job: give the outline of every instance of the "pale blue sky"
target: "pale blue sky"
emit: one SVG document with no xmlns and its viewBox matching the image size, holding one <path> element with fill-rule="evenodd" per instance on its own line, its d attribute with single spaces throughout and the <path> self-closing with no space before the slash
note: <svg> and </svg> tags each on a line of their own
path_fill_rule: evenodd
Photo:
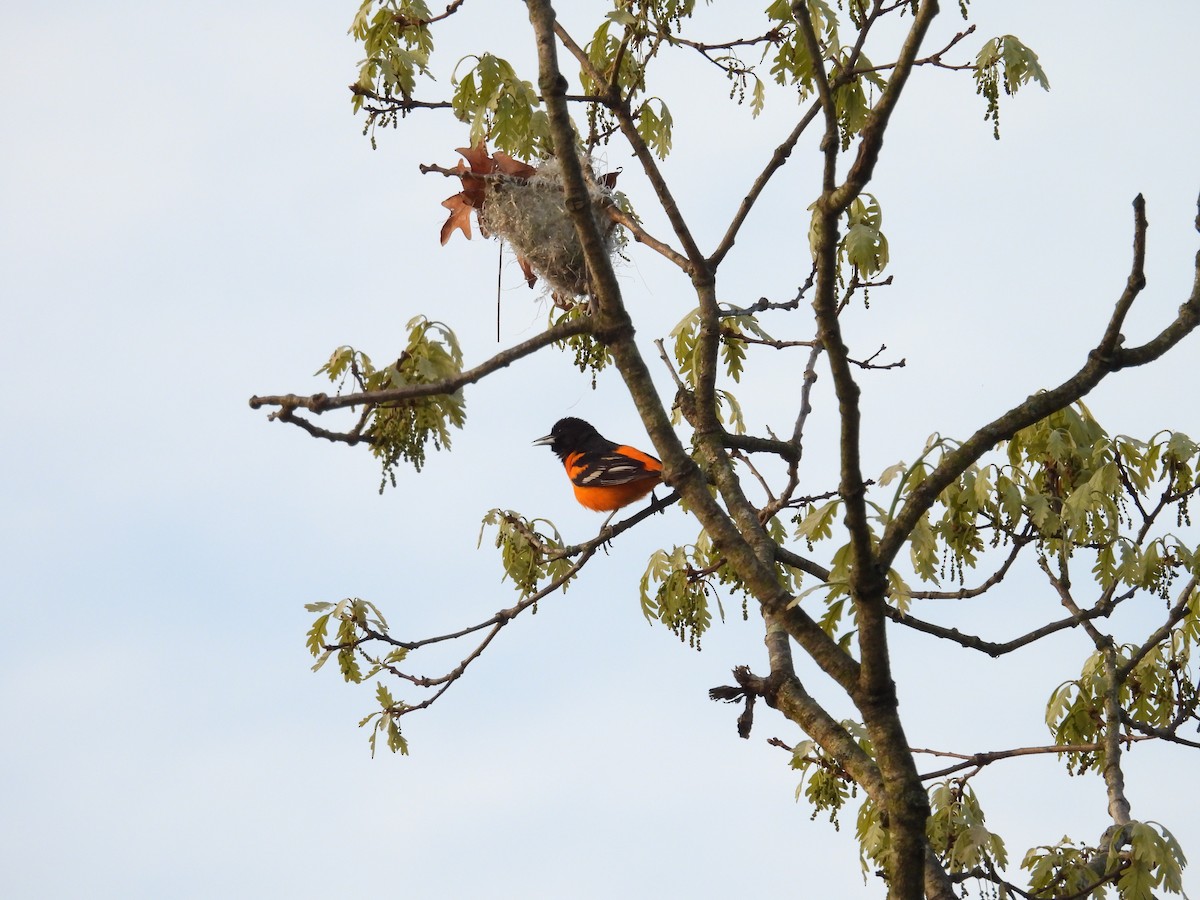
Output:
<svg viewBox="0 0 1200 900">
<path fill-rule="evenodd" d="M 389 890 L 417 898 L 883 897 L 879 883 L 861 886 L 849 813 L 839 834 L 791 800 L 796 778 L 767 737 L 797 740 L 795 729 L 762 708 L 751 741 L 736 739 L 733 710 L 705 698 L 735 664 L 763 665 L 757 629 L 732 613 L 696 654 L 640 617 L 635 584 L 652 549 L 697 533 L 675 510 L 619 541 L 568 594 L 512 626 L 437 707 L 406 720 L 413 756 L 370 758 L 357 720 L 373 708 L 373 690 L 308 672 L 304 602 L 366 596 L 412 637 L 471 623 L 514 601 L 487 540 L 476 550 L 479 518 L 494 505 L 553 519 L 572 541 L 591 536 L 600 519 L 574 505 L 552 455 L 528 444 L 565 413 L 587 417 L 612 436 L 639 442 L 643 435 L 615 377 L 591 384 L 556 358 L 521 362 L 468 393 L 468 428 L 420 474 L 377 496 L 378 468 L 365 452 L 317 442 L 246 407 L 250 394 L 324 389 L 310 374 L 343 342 L 388 359 L 413 314 L 426 313 L 455 327 L 472 364 L 494 352 L 495 244 L 436 240 L 451 182 L 416 172 L 418 162 L 452 164 L 466 128 L 419 112 L 370 148 L 348 106 L 359 51 L 345 34 L 356 3 L 7 4 L 0 16 L 0 289 L 5 321 L 0 368 L 10 389 L 0 494 L 5 648 L 0 652 L 1 894 L 14 898 L 363 896 Z M 846 317 L 849 334 L 867 355 L 883 341 L 908 367 L 864 378 L 868 472 L 916 455 L 932 431 L 960 436 L 1015 401 L 1074 372 L 1098 336 L 1129 269 L 1132 196 L 1145 193 L 1151 223 L 1147 290 L 1128 322 L 1132 342 L 1168 321 L 1191 285 L 1200 172 L 1194 56 L 1200 6 L 1181 0 L 1132 9 L 1126 3 L 976 2 L 979 36 L 1014 32 L 1039 53 L 1054 91 L 1029 90 L 1003 106 L 1003 141 L 994 142 L 968 77 L 923 70 L 910 83 L 872 188 L 882 200 L 897 286 Z M 1050 688 L 1076 673 L 1088 646 L 1081 634 L 988 667 L 953 649 L 926 650 L 901 633 L 895 653 L 912 743 L 969 752 L 1047 741 L 1040 714 Z M 702 102 L 703 68 L 690 67 L 664 89 L 679 125 L 669 172 L 703 242 L 711 243 L 781 134 L 790 108 L 777 96 L 762 120 Z M 1030 842 L 1097 838 L 1105 817 L 1099 780 L 1056 778 L 1052 760 L 1027 760 L 976 780 L 991 826 L 1010 836 L 1013 865 Z M 801 147 L 722 271 L 723 300 L 790 296 L 805 273 L 807 213 L 817 170 L 811 144 Z M 1195 338 L 1154 369 L 1117 376 L 1087 401 L 1111 430 L 1146 436 L 1166 426 L 1200 434 Z M 1200 857 L 1194 759 L 1139 748 L 1127 771 L 1134 816 L 1163 822 Z M 658 260 L 635 247 L 620 272 L 647 351 L 688 309 L 687 291 Z M 532 78 L 521 4 L 466 4 L 493 19 L 485 29 L 446 29 L 444 63 L 499 41 Z M 1030 579 L 991 604 L 930 613 L 1010 638 L 1020 620 L 1054 617 L 1054 601 Z M 502 303 L 505 344 L 535 333 L 547 303 L 524 288 L 509 258 Z M 830 402 L 820 391 L 807 450 L 812 480 L 826 489 Z M 779 425 L 777 389 L 749 386 L 739 393 L 753 426 Z M 635 205 L 646 194 L 630 160 L 608 151 Z M 929 45 L 932 50 L 962 27 L 950 2 Z M 795 377 L 794 359 L 774 359 L 781 377 Z"/>
</svg>

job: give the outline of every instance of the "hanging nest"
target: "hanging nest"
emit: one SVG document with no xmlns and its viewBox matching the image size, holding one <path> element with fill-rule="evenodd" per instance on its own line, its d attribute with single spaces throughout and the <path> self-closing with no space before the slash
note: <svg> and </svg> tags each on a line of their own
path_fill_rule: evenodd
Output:
<svg viewBox="0 0 1200 900">
<path fill-rule="evenodd" d="M 457 150 L 469 164 L 469 169 L 461 160 L 451 172 L 460 178 L 464 189 L 441 204 L 452 212 L 440 231 L 443 246 L 455 230 L 461 230 L 467 238 L 471 237 L 470 217 L 473 210 L 483 235 L 508 241 L 531 288 L 539 276 L 548 286 L 556 304 L 565 308 L 573 306 L 577 297 L 591 295 L 583 250 L 566 208 L 560 162 L 551 157 L 536 168 L 519 162 L 498 151 L 489 156 L 483 144 Z M 607 211 L 614 203 L 615 171 L 598 178 L 585 166 L 585 177 L 593 215 L 610 255 L 615 251 L 615 222 Z"/>
</svg>

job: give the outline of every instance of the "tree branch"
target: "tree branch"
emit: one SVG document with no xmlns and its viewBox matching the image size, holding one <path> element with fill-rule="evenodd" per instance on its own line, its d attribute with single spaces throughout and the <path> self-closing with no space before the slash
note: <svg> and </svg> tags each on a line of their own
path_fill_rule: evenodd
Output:
<svg viewBox="0 0 1200 900">
<path fill-rule="evenodd" d="M 570 568 L 538 591 L 511 607 L 500 611 L 483 623 L 449 634 L 411 642 L 404 642 L 362 624 L 358 627 L 368 636 L 349 645 L 338 644 L 326 646 L 325 650 L 355 649 L 369 662 L 386 670 L 393 675 L 422 688 L 439 688 L 436 692 L 419 703 L 392 710 L 397 717 L 427 708 L 439 699 L 465 672 L 474 661 L 478 659 L 503 628 L 520 614 L 559 589 L 575 576 L 594 554 L 601 542 L 597 540 L 595 544 L 575 561 Z M 361 650 L 361 644 L 369 640 L 377 640 L 393 646 L 412 649 L 434 643 L 457 639 L 486 628 L 491 628 L 478 645 L 451 671 L 437 678 L 407 675 L 394 666 L 372 658 Z"/>
<path fill-rule="evenodd" d="M 886 128 L 913 67 L 918 51 L 939 8 L 937 0 L 922 0 L 914 15 L 913 23 L 909 30 L 891 76 L 880 98 L 868 115 L 868 120 L 861 133 L 858 152 L 843 184 L 829 195 L 826 201 L 830 211 L 841 213 L 857 198 L 871 178 L 881 149 Z"/>
<path fill-rule="evenodd" d="M 1116 605 L 1136 594 L 1136 589 L 1131 589 L 1126 593 L 1116 598 L 1110 603 L 1099 602 L 1092 608 L 1045 625 L 1017 638 L 1001 643 L 987 641 L 974 635 L 964 633 L 955 628 L 948 628 L 918 619 L 908 614 L 903 615 L 891 607 L 887 607 L 887 616 L 895 623 L 933 636 L 950 640 L 966 648 L 977 650 L 995 658 L 1021 648 L 1059 631 L 1079 626 L 1081 621 L 1108 616 Z"/>
<path fill-rule="evenodd" d="M 554 18 L 551 8 L 551 23 L 554 33 L 596 85 L 605 87 L 603 103 L 613 112 L 623 135 L 629 143 L 653 188 L 661 206 L 682 246 L 685 254 L 693 268 L 703 268 L 704 260 L 670 189 L 650 150 L 640 136 L 627 101 L 621 97 L 614 84 L 607 81 L 601 73 L 596 70 L 586 52 Z M 535 7 L 530 3 L 531 14 Z M 559 71 L 556 60 L 555 71 Z"/>
<path fill-rule="evenodd" d="M 911 595 L 912 599 L 933 600 L 960 600 L 974 598 L 985 593 L 1004 579 L 1020 552 L 1034 540 L 1031 534 L 1017 535 L 1013 534 L 1012 538 L 1013 544 L 1011 551 L 1002 564 L 990 577 L 976 587 L 957 591 L 914 591 Z"/>
<path fill-rule="evenodd" d="M 775 173 L 785 165 L 800 138 L 821 108 L 820 103 L 813 103 L 801 117 L 786 138 L 776 148 L 767 164 L 755 179 L 745 196 L 740 203 L 731 221 L 716 248 L 708 258 L 708 266 L 714 270 L 718 267 L 734 245 L 738 234 L 756 203 Z"/>
<path fill-rule="evenodd" d="M 1155 646 L 1166 640 L 1173 628 L 1187 615 L 1192 598 L 1197 588 L 1198 578 L 1193 575 L 1180 592 L 1178 598 L 1170 610 L 1166 621 L 1137 648 L 1126 662 L 1115 670 L 1114 680 L 1121 684 L 1129 677 L 1140 662 Z"/>
<path fill-rule="evenodd" d="M 375 405 L 420 397 L 451 394 L 549 345 L 573 336 L 590 332 L 593 323 L 585 317 L 558 324 L 536 336 L 504 351 L 475 367 L 443 381 L 409 385 L 402 387 L 332 396 L 322 393 L 305 396 L 295 394 L 254 396 L 249 399 L 250 408 L 258 409 L 264 406 L 280 407 L 270 418 L 301 424 L 300 420 L 290 417 L 291 413 L 300 408 L 319 414 L 331 410 L 367 404 Z"/>
<path fill-rule="evenodd" d="M 609 259 L 601 254 L 599 258 L 588 255 L 589 272 L 595 295 L 597 324 L 594 331 L 608 346 L 664 467 L 664 482 L 676 488 L 711 537 L 715 548 L 728 559 L 754 597 L 767 607 L 783 611 L 792 599 L 779 583 L 772 559 L 762 560 L 710 493 L 704 476 L 679 441 L 640 352 Z M 573 131 L 561 96 L 566 84 L 559 71 L 553 37 L 557 34 L 565 43 L 571 40 L 555 23 L 553 9 L 548 0 L 526 0 L 538 45 L 540 82 L 547 101 L 551 131 L 560 155 L 568 207 L 578 232 L 596 232 L 596 222 L 573 202 L 585 198 L 581 167 L 574 151 Z M 856 683 L 858 663 L 832 640 L 812 618 L 801 612 L 787 616 L 791 633 L 821 667 L 848 691 Z"/>
<path fill-rule="evenodd" d="M 923 748 L 912 748 L 910 752 L 957 759 L 962 761 L 946 768 L 920 775 L 922 782 L 947 776 L 971 768 L 980 769 L 995 762 L 1007 759 L 1035 755 L 1097 752 L 1104 748 L 1104 743 L 1086 743 L 1082 744 L 1034 746 L 967 754 Z M 1154 739 L 1150 737 L 1126 734 L 1120 737 L 1121 742 L 1130 743 Z"/>
<path fill-rule="evenodd" d="M 878 546 L 879 565 L 889 566 L 920 517 L 931 507 L 943 490 L 986 452 L 1021 429 L 1041 420 L 1084 396 L 1110 374 L 1124 368 L 1140 366 L 1160 357 L 1195 329 L 1200 322 L 1200 253 L 1196 260 L 1196 275 L 1191 294 L 1181 307 L 1175 319 L 1154 338 L 1140 347 L 1121 350 L 1112 322 L 1122 320 L 1144 280 L 1140 265 L 1144 257 L 1146 219 L 1137 213 L 1135 208 L 1134 261 L 1129 279 L 1104 336 L 1077 373 L 1054 388 L 1032 396 L 975 432 L 970 438 L 944 457 L 934 471 L 909 495 L 901 509 L 889 524 Z"/>
</svg>

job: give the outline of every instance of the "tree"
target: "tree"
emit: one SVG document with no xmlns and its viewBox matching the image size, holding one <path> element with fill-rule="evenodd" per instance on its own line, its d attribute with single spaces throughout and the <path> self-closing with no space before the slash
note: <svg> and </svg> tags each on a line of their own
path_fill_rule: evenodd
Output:
<svg viewBox="0 0 1200 900">
<path fill-rule="evenodd" d="M 787 747 L 813 809 L 835 816 L 861 790 L 856 832 L 865 866 L 881 870 L 893 898 L 948 898 L 966 881 L 1003 896 L 1083 897 L 1114 887 L 1121 898 L 1180 891 L 1183 854 L 1166 826 L 1133 819 L 1123 785 L 1125 760 L 1135 746 L 1150 741 L 1196 747 L 1180 730 L 1199 719 L 1190 650 L 1200 635 L 1200 560 L 1188 517 L 1200 448 L 1180 431 L 1140 440 L 1106 431 L 1081 401 L 1106 378 L 1159 359 L 1200 323 L 1200 276 L 1177 314 L 1144 343 L 1126 346 L 1125 319 L 1143 290 L 1147 224 L 1144 200 L 1135 199 L 1131 271 L 1090 353 L 1057 385 L 989 414 L 962 441 L 939 435 L 873 480 L 863 469 L 862 375 L 904 364 L 856 345 L 843 314 L 892 285 L 880 200 L 868 192 L 892 115 L 907 101 L 909 76 L 921 66 L 970 73 L 998 136 L 1001 98 L 1031 83 L 1050 86 L 1035 54 L 1011 34 L 978 43 L 972 26 L 936 42 L 937 2 L 773 2 L 760 22 L 744 14 L 734 38 L 699 40 L 695 4 L 684 0 L 621 1 L 584 33 L 564 28 L 546 0 L 527 0 L 538 71 L 536 89 L 511 62 L 486 52 L 457 62 L 451 99 L 418 100 L 416 86 L 433 73 L 433 37 L 442 21 L 472 14 L 460 0 L 435 15 L 423 2 L 365 0 L 351 29 L 367 53 L 352 95 L 371 136 L 412 116 L 448 111 L 470 128 L 459 164 L 423 166 L 424 173 L 458 178 L 441 241 L 479 229 L 511 244 L 531 285 L 541 280 L 554 301 L 546 330 L 469 368 L 448 325 L 418 316 L 396 361 L 380 367 L 358 348 L 340 347 L 323 368 L 338 392 L 254 397 L 251 404 L 324 440 L 369 446 L 392 484 L 401 462 L 422 468 L 428 448 L 445 449 L 465 420 L 466 388 L 531 355 L 557 348 L 596 379 L 620 375 L 656 449 L 671 493 L 579 544 L 568 545 L 550 522 L 499 509 L 487 514 L 506 573 L 521 595 L 516 604 L 453 633 L 420 638 L 394 633 L 375 604 L 358 598 L 316 605 L 309 645 L 319 665 L 334 657 L 347 681 L 375 679 L 379 709 L 363 721 L 394 750 L 408 752 L 399 720 L 441 698 L 509 623 L 570 585 L 599 551 L 663 507 L 680 502 L 702 533 L 653 555 L 640 586 L 643 613 L 698 647 L 721 596 L 739 595 L 762 617 L 768 669 L 737 666 L 733 684 L 712 689 L 714 699 L 742 705 L 738 733 L 749 736 L 758 699 L 798 726 L 805 736 Z M 1012 655 L 1071 628 L 1087 634 L 1092 646 L 1077 678 L 1049 690 L 1050 744 L 970 755 L 923 775 L 911 746 L 900 715 L 890 648 L 898 629 L 992 658 Z M 751 117 L 790 94 L 801 102 L 788 132 L 766 159 L 748 163 L 750 188 L 712 246 L 703 246 L 665 171 L 674 121 L 656 83 L 679 54 L 697 55 L 716 70 Z M 1031 753 L 1057 754 L 1069 773 L 1100 773 L 1111 818 L 1090 842 L 1047 843 L 1026 853 L 1027 889 L 1016 886 L 1002 837 L 989 831 L 970 779 L 984 767 Z M 793 297 L 734 304 L 718 299 L 718 274 L 801 140 L 819 135 L 819 191 L 805 202 L 808 253 L 787 256 L 798 286 Z M 637 305 L 622 293 L 613 257 L 654 252 L 673 264 L 692 294 L 674 331 L 655 342 L 676 394 L 664 401 L 635 332 Z M 996 597 L 1022 566 L 1036 573 L 1062 611 L 1013 638 L 952 628 L 914 606 L 933 599 Z M 766 351 L 800 355 L 791 368 L 795 395 L 773 400 L 770 419 L 749 427 L 733 390 L 749 390 Z M 803 464 L 813 408 L 836 404 L 838 473 L 829 483 L 815 484 Z M 615 175 L 592 168 L 599 149 L 614 142 L 630 151 L 650 191 L 626 198 Z M 407 654 L 433 643 L 465 642 L 461 663 L 440 676 L 411 670 Z M 1163 607 L 1136 635 L 1114 615 L 1157 599 Z M 319 426 L 314 417 L 343 410 L 356 418 L 340 431 Z M 798 676 L 794 653 L 807 658 L 824 676 L 819 682 Z M 667 238 L 644 227 L 651 206 L 671 231 Z M 830 711 L 849 700 L 857 719 L 841 721 Z M 565 59 L 580 70 L 577 91 L 565 80 Z M 396 685 L 425 693 L 398 699 Z"/>
</svg>

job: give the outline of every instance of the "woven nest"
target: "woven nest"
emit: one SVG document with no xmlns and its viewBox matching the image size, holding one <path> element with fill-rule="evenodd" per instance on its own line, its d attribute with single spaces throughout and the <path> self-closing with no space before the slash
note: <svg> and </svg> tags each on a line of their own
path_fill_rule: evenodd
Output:
<svg viewBox="0 0 1200 900">
<path fill-rule="evenodd" d="M 489 179 L 486 190 L 486 200 L 479 212 L 480 223 L 486 231 L 508 241 L 515 251 L 548 285 L 555 296 L 562 299 L 589 294 L 589 286 L 583 249 L 566 208 L 561 168 L 557 159 L 549 159 L 527 178 L 497 175 Z M 613 251 L 615 224 L 606 213 L 605 207 L 612 203 L 613 192 L 585 172 L 592 213 L 609 253 Z"/>
</svg>

